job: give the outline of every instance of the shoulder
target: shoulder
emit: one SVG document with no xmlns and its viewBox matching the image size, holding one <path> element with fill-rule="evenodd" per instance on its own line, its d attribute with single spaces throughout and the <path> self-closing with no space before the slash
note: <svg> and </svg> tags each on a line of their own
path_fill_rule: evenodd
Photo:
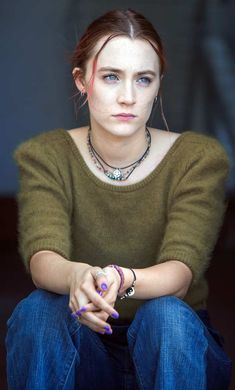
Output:
<svg viewBox="0 0 235 390">
<path fill-rule="evenodd" d="M 229 157 L 225 148 L 219 140 L 212 136 L 197 132 L 187 131 L 184 141 L 185 147 L 187 149 L 191 152 L 196 155 L 196 154 L 201 156 L 201 161 L 216 161 L 224 164 L 228 166 L 230 165 Z"/>
<path fill-rule="evenodd" d="M 225 150 L 223 146 L 219 140 L 212 136 L 199 132 L 190 131 L 186 131 L 180 134 L 185 136 L 184 137 L 184 144 L 190 146 L 190 144 L 192 148 L 197 147 L 201 150 L 215 150 L 219 152 L 225 152 Z"/>
<path fill-rule="evenodd" d="M 161 133 L 162 140 L 163 138 L 166 146 L 168 141 L 168 145 L 167 149 L 171 152 L 167 154 L 170 160 L 174 165 L 174 172 L 179 171 L 179 174 L 185 173 L 191 171 L 191 169 L 196 170 L 200 170 L 202 174 L 210 169 L 211 175 L 216 175 L 216 171 L 223 171 L 227 175 L 231 168 L 231 163 L 227 152 L 221 142 L 216 138 L 203 133 L 189 130 L 179 133 L 157 130 L 156 137 Z"/>
<path fill-rule="evenodd" d="M 18 148 L 27 147 L 29 146 L 44 145 L 48 142 L 50 143 L 61 138 L 61 133 L 65 131 L 65 130 L 61 128 L 62 129 L 55 129 L 39 133 L 39 134 L 34 135 L 34 136 L 23 141 L 16 147 Z"/>
<path fill-rule="evenodd" d="M 190 131 L 185 131 L 181 139 L 181 147 L 178 148 L 179 152 L 178 156 L 184 160 L 184 173 L 186 177 L 191 176 L 196 180 L 202 181 L 205 179 L 206 183 L 213 181 L 220 180 L 225 181 L 228 177 L 231 166 L 230 160 L 226 150 L 220 141 L 214 137 L 202 133 Z"/>
<path fill-rule="evenodd" d="M 184 150 L 185 152 L 188 150 L 188 154 L 192 153 L 192 156 L 198 153 L 202 153 L 206 151 L 210 154 L 210 153 L 214 153 L 217 155 L 224 155 L 225 158 L 228 158 L 227 153 L 224 147 L 221 142 L 214 137 L 208 135 L 201 132 L 197 132 L 189 130 L 179 133 L 178 132 L 162 130 L 154 128 L 150 128 L 151 134 L 154 141 L 158 149 L 161 145 L 163 148 L 170 149 L 175 143 L 177 146 L 176 150 L 180 151 Z"/>
<path fill-rule="evenodd" d="M 65 130 L 61 128 L 62 129 L 55 129 L 40 133 L 20 143 L 15 149 L 13 155 L 16 160 L 22 155 L 28 154 L 37 155 L 45 155 L 45 156 L 57 149 L 61 144 L 65 143 L 65 138 L 63 135 L 65 132 Z"/>
<path fill-rule="evenodd" d="M 187 155 L 195 156 L 199 154 L 200 155 L 213 156 L 214 158 L 218 157 L 222 157 L 227 160 L 229 160 L 228 155 L 222 143 L 216 138 L 205 133 L 188 130 L 181 133 L 176 133 L 172 132 L 173 136 L 172 135 L 173 140 L 178 142 L 177 143 L 181 146 L 180 150 L 184 149 L 185 152 L 188 151 Z"/>
</svg>

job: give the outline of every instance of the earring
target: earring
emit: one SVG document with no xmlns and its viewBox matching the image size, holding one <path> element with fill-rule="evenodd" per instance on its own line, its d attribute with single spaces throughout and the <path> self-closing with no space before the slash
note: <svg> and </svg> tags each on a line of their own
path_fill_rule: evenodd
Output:
<svg viewBox="0 0 235 390">
<path fill-rule="evenodd" d="M 156 96 L 154 100 L 154 103 L 156 103 L 158 98 L 158 96 Z"/>
</svg>

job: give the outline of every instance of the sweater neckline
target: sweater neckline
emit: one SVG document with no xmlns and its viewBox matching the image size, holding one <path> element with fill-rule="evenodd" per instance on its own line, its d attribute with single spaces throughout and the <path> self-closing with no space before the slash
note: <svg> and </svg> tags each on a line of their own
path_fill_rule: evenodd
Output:
<svg viewBox="0 0 235 390">
<path fill-rule="evenodd" d="M 144 186 L 148 183 L 161 171 L 180 144 L 185 137 L 192 133 L 192 131 L 186 131 L 181 133 L 164 156 L 158 165 L 143 179 L 135 183 L 123 186 L 114 185 L 110 183 L 107 183 L 98 178 L 90 169 L 84 159 L 72 137 L 66 129 L 61 129 L 63 135 L 65 136 L 66 140 L 71 148 L 73 153 L 78 160 L 80 164 L 85 172 L 93 181 L 97 185 L 107 190 L 118 192 L 130 192 L 140 188 Z"/>
</svg>

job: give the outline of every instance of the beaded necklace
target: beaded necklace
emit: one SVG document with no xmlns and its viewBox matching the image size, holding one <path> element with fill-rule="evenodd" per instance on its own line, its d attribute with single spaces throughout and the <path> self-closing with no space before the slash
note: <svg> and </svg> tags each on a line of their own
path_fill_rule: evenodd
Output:
<svg viewBox="0 0 235 390">
<path fill-rule="evenodd" d="M 146 126 L 146 139 L 148 144 L 146 149 L 142 156 L 137 160 L 131 164 L 128 165 L 123 167 L 115 167 L 110 165 L 101 157 L 92 144 L 91 139 L 91 130 L 90 126 L 88 130 L 87 143 L 88 149 L 92 159 L 97 168 L 103 172 L 109 179 L 114 180 L 122 181 L 127 180 L 132 173 L 141 163 L 141 162 L 145 160 L 149 153 L 151 145 L 151 135 L 149 131 Z M 113 170 L 112 171 L 105 167 L 104 164 L 105 165 Z"/>
</svg>

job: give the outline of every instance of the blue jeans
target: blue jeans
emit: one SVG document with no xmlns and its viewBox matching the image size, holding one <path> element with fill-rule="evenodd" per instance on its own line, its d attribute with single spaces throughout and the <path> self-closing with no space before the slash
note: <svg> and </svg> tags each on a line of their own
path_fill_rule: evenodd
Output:
<svg viewBox="0 0 235 390">
<path fill-rule="evenodd" d="M 18 304 L 8 322 L 8 332 L 6 340 L 7 350 L 7 365 L 9 390 L 53 390 L 57 389 L 70 390 L 74 389 L 91 390 L 107 389 L 126 390 L 219 390 L 228 389 L 231 375 L 231 361 L 224 351 L 222 337 L 211 327 L 206 309 L 196 312 L 180 299 L 172 296 L 167 296 L 149 300 L 140 307 L 131 323 L 122 325 L 112 325 L 113 335 L 101 335 L 80 324 L 77 320 L 71 317 L 68 305 L 68 296 L 57 295 L 43 290 L 36 290 Z"/>
</svg>

